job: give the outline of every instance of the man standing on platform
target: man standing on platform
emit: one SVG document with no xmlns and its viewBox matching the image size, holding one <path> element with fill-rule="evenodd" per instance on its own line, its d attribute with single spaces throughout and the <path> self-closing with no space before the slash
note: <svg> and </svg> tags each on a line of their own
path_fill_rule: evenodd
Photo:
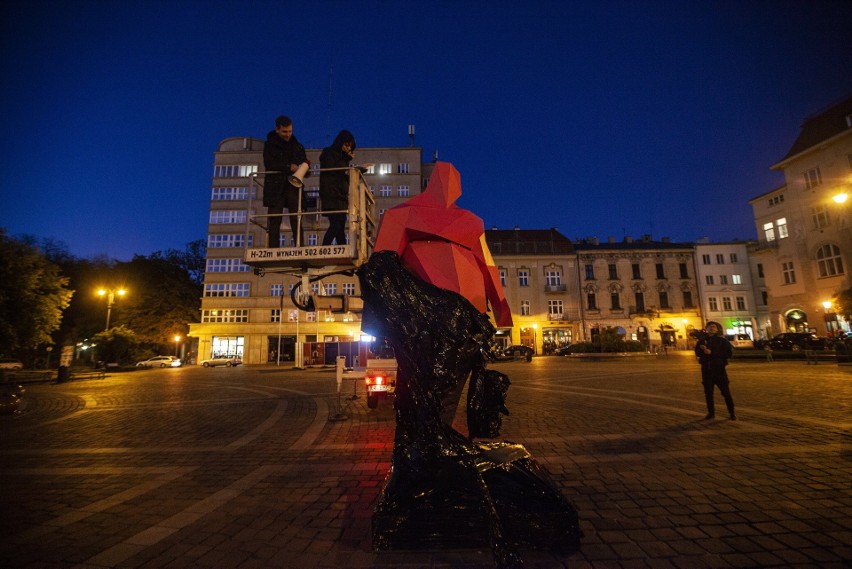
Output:
<svg viewBox="0 0 852 569">
<path fill-rule="evenodd" d="M 275 130 L 269 132 L 263 149 L 264 168 L 267 173 L 265 177 L 263 195 L 263 204 L 267 209 L 268 248 L 280 248 L 280 232 L 283 210 L 287 209 L 288 213 L 295 214 L 300 212 L 300 203 L 301 187 L 293 186 L 287 178 L 298 169 L 299 165 L 307 161 L 305 150 L 293 134 L 293 122 L 288 116 L 279 116 L 275 122 Z M 289 215 L 291 231 L 297 247 L 304 244 L 299 215 Z"/>
</svg>

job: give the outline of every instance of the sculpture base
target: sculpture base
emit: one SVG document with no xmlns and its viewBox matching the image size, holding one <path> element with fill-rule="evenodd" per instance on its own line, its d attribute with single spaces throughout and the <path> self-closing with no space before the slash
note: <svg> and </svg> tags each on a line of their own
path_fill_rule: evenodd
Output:
<svg viewBox="0 0 852 569">
<path fill-rule="evenodd" d="M 497 541 L 519 548 L 543 548 L 568 552 L 577 551 L 581 537 L 576 510 L 564 497 L 546 473 L 521 445 L 491 443 L 477 445 L 477 450 L 465 457 L 445 457 L 431 460 L 414 468 L 398 467 L 403 461 L 396 461 L 388 476 L 372 520 L 374 549 L 379 550 L 460 549 L 490 547 Z"/>
</svg>

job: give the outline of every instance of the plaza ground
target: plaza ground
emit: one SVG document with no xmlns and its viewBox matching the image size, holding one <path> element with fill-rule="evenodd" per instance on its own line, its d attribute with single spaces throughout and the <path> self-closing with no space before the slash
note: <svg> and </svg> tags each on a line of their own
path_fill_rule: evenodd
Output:
<svg viewBox="0 0 852 569">
<path fill-rule="evenodd" d="M 0 557 L 5 567 L 418 568 L 483 568 L 492 566 L 488 550 L 373 552 L 370 531 L 371 510 L 389 466 L 394 423 L 390 404 L 369 411 L 361 386 L 352 401 L 353 383 L 345 382 L 339 396 L 332 369 L 297 370 L 264 366 L 206 369 L 191 367 L 108 374 L 105 379 L 28 385 L 20 414 L 0 417 L 0 484 L 4 514 L 0 519 Z M 739 420 L 706 420 L 698 367 L 688 353 L 589 362 L 551 356 L 494 365 L 512 379 L 502 439 L 524 444 L 578 510 L 585 537 L 579 552 L 564 556 L 546 551 L 522 551 L 526 567 L 614 568 L 847 567 L 852 555 L 852 457 L 850 450 L 852 367 L 791 361 L 735 361 L 728 367 Z M 456 425 L 465 432 L 462 408 Z"/>
</svg>

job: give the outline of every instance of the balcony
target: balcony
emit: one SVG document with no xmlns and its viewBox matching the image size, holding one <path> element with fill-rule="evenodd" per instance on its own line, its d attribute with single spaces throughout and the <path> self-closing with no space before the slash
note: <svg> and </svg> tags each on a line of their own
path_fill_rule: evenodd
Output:
<svg viewBox="0 0 852 569">
<path fill-rule="evenodd" d="M 565 316 L 564 313 L 549 313 L 548 316 L 548 320 L 551 321 L 560 321 L 565 320 Z"/>
<path fill-rule="evenodd" d="M 549 285 L 545 285 L 545 293 L 563 293 L 567 291 L 567 284 L 551 284 Z"/>
<path fill-rule="evenodd" d="M 779 246 L 779 239 L 775 239 L 771 241 L 759 240 L 755 250 L 756 253 L 777 250 Z"/>
</svg>

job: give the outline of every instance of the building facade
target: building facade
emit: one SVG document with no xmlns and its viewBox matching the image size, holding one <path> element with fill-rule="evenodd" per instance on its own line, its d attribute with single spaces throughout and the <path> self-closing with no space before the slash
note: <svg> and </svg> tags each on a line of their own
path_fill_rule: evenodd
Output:
<svg viewBox="0 0 852 569">
<path fill-rule="evenodd" d="M 834 296 L 852 286 L 849 274 L 850 253 L 852 249 L 852 215 L 849 198 L 852 191 L 852 95 L 844 100 L 805 120 L 799 135 L 788 153 L 771 168 L 783 172 L 785 184 L 750 200 L 759 238 L 757 252 L 764 267 L 768 294 L 768 317 L 770 334 L 792 331 L 813 331 L 820 335 L 834 334 L 839 330 L 849 331 L 848 323 L 836 316 L 831 301 Z"/>
<path fill-rule="evenodd" d="M 695 246 L 696 272 L 701 309 L 706 319 L 719 322 L 725 334 L 746 334 L 753 340 L 766 337 L 766 323 L 768 312 L 763 292 L 765 288 L 762 265 L 755 262 L 749 250 L 755 246 L 754 242 L 709 243 L 699 242 Z"/>
<path fill-rule="evenodd" d="M 574 243 L 578 261 L 581 321 L 584 338 L 591 339 L 606 327 L 613 327 L 624 333 L 626 338 L 640 341 L 651 349 L 661 347 L 689 348 L 692 344 L 689 332 L 703 327 L 694 259 L 694 243 L 674 243 L 667 239 L 655 242 L 647 235 L 638 240 L 627 236 L 621 243 L 610 237 L 605 244 L 594 238 Z"/>
<path fill-rule="evenodd" d="M 523 230 L 516 228 L 512 230 L 486 230 L 486 240 L 499 271 L 502 285 L 512 312 L 513 324 L 512 329 L 498 329 L 497 341 L 505 345 L 520 344 L 533 347 L 536 354 L 546 354 L 561 346 L 580 341 L 582 334 L 582 329 L 578 299 L 576 260 L 571 241 L 556 230 Z"/>
</svg>

